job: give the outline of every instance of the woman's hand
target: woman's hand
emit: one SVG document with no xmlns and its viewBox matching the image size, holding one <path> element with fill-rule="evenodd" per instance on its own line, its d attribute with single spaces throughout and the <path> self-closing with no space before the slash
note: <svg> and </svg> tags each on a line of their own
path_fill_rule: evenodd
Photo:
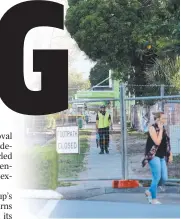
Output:
<svg viewBox="0 0 181 219">
<path fill-rule="evenodd" d="M 173 156 L 171 152 L 169 158 L 168 162 L 170 165 L 173 161 Z"/>
<path fill-rule="evenodd" d="M 163 130 L 163 124 L 160 122 L 158 122 L 158 128 L 161 130 Z"/>
<path fill-rule="evenodd" d="M 152 139 L 157 146 L 159 146 L 161 144 L 163 132 L 163 128 L 162 130 L 161 128 L 158 135 L 154 127 L 152 125 L 149 129 L 149 133 Z"/>
</svg>

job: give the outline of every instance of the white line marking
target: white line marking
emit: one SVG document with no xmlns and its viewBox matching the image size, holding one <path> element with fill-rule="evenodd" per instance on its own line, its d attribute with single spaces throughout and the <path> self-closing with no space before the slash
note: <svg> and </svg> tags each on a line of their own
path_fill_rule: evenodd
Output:
<svg viewBox="0 0 181 219">
<path fill-rule="evenodd" d="M 42 208 L 38 214 L 38 218 L 49 218 L 49 217 L 54 209 L 55 209 L 56 206 L 60 200 L 52 200 L 48 201 L 46 205 L 45 205 L 43 209 Z"/>
</svg>

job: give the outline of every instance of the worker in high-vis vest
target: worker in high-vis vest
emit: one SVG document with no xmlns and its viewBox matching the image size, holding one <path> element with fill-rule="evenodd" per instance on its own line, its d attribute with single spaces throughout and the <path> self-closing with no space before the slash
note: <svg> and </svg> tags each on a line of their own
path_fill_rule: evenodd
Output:
<svg viewBox="0 0 181 219">
<path fill-rule="evenodd" d="M 109 101 L 107 102 L 106 113 L 107 111 L 110 115 L 112 117 L 111 115 L 112 113 L 111 106 L 111 102 Z M 108 142 L 110 142 L 109 135 L 111 129 L 113 132 L 113 126 L 112 119 L 114 118 L 112 118 L 110 124 L 110 127 L 107 128 L 108 136 Z M 108 145 L 109 147 L 109 144 Z"/>
<path fill-rule="evenodd" d="M 100 150 L 101 148 L 100 154 L 104 154 L 104 150 L 108 155 L 109 151 L 108 149 L 109 145 L 109 132 L 108 132 L 111 122 L 111 117 L 109 113 L 105 111 L 105 106 L 103 105 L 102 107 L 101 105 L 100 112 L 98 112 L 96 119 L 96 129 L 99 135 L 100 143 L 99 141 L 100 145 Z"/>
</svg>

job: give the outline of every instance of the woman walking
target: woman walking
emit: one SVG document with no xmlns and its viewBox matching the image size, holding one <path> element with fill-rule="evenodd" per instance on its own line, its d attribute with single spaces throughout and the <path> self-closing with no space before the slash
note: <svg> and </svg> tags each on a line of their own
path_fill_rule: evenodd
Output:
<svg viewBox="0 0 181 219">
<path fill-rule="evenodd" d="M 160 181 L 162 185 L 164 185 L 168 178 L 167 163 L 171 163 L 173 158 L 172 157 L 171 149 L 170 144 L 170 140 L 168 136 L 164 127 L 167 121 L 166 115 L 162 112 L 156 112 L 158 113 L 153 113 L 154 117 L 155 123 L 149 127 L 148 139 L 147 140 L 146 146 L 145 157 L 142 163 L 143 168 L 147 163 L 149 164 L 152 175 L 152 182 L 150 188 L 145 193 L 146 196 L 150 204 L 161 204 L 157 199 L 157 188 Z"/>
</svg>

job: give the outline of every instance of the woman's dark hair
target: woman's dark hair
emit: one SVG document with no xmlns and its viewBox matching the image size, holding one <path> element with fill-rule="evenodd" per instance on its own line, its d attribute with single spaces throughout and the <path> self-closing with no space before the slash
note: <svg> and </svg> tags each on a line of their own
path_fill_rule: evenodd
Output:
<svg viewBox="0 0 181 219">
<path fill-rule="evenodd" d="M 159 119 L 161 116 L 162 114 L 163 116 L 164 112 L 155 112 L 153 113 L 152 113 L 154 117 L 154 120 Z"/>
</svg>

